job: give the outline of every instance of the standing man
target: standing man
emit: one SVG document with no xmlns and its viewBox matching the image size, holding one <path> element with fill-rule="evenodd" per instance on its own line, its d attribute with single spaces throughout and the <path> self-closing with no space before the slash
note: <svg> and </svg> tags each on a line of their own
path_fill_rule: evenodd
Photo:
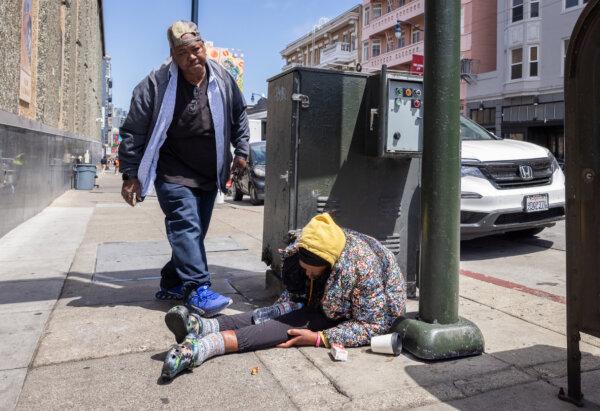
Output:
<svg viewBox="0 0 600 411">
<path fill-rule="evenodd" d="M 172 257 L 162 270 L 160 288 L 156 295 L 157 299 L 184 299 L 190 309 L 204 316 L 215 316 L 233 301 L 211 290 L 204 240 L 208 229 L 216 196 L 219 189 L 223 191 L 230 174 L 231 155 L 229 144 L 235 147 L 234 172 L 245 167 L 248 150 L 249 131 L 244 99 L 232 76 L 217 63 L 207 59 L 205 45 L 194 22 L 176 21 L 167 31 L 172 59 L 148 75 L 134 90 L 129 114 L 120 131 L 122 138 L 119 150 L 120 166 L 123 176 L 122 197 L 132 206 L 143 200 L 154 185 L 160 206 L 164 213 L 167 236 L 172 249 Z"/>
</svg>

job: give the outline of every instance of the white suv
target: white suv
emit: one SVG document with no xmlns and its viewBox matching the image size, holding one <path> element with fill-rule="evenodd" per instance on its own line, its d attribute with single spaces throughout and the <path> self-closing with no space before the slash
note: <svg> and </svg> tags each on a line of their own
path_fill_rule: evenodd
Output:
<svg viewBox="0 0 600 411">
<path fill-rule="evenodd" d="M 526 236 L 533 236 L 565 217 L 565 177 L 556 159 L 547 149 L 531 143 L 507 139 L 500 139 L 475 123 L 461 116 L 460 131 L 462 144 L 461 161 L 461 239 L 466 240 L 493 234 L 512 232 Z"/>
</svg>

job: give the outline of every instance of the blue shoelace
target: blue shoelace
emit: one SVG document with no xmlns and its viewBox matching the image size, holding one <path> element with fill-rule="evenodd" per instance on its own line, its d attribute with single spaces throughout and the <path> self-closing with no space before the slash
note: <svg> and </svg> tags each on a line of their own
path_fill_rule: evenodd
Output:
<svg viewBox="0 0 600 411">
<path fill-rule="evenodd" d="M 198 299 L 205 299 L 214 300 L 220 297 L 221 296 L 217 293 L 213 291 L 207 286 L 201 286 L 203 287 L 199 287 L 196 291 L 196 294 Z"/>
</svg>

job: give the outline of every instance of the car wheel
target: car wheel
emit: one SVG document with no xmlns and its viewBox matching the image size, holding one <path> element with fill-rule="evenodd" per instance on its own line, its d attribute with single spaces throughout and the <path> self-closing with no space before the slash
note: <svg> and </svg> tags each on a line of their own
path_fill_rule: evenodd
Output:
<svg viewBox="0 0 600 411">
<path fill-rule="evenodd" d="M 532 228 L 523 230 L 515 231 L 507 233 L 508 237 L 519 238 L 531 237 L 535 236 L 540 233 L 546 228 L 544 227 L 539 227 L 535 228 Z"/>
<path fill-rule="evenodd" d="M 254 186 L 250 186 L 250 199 L 252 204 L 254 205 L 258 205 L 262 204 L 262 201 L 258 199 L 258 196 L 256 190 Z"/>
<path fill-rule="evenodd" d="M 234 201 L 242 201 L 243 197 L 243 192 L 238 188 L 236 183 L 233 183 L 231 189 L 231 193 Z"/>
</svg>

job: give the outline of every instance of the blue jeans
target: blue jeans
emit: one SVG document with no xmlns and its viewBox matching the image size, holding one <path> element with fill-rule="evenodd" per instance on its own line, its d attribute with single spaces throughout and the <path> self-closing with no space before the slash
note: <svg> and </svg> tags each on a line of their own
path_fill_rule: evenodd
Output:
<svg viewBox="0 0 600 411">
<path fill-rule="evenodd" d="M 186 294 L 200 285 L 210 284 L 210 279 L 204 242 L 205 237 L 208 230 L 218 189 L 207 191 L 167 182 L 157 179 L 155 186 L 158 199 L 161 208 L 165 215 L 166 233 L 172 249 L 172 258 L 161 271 L 161 287 L 170 288 L 183 284 L 186 290 Z"/>
</svg>

